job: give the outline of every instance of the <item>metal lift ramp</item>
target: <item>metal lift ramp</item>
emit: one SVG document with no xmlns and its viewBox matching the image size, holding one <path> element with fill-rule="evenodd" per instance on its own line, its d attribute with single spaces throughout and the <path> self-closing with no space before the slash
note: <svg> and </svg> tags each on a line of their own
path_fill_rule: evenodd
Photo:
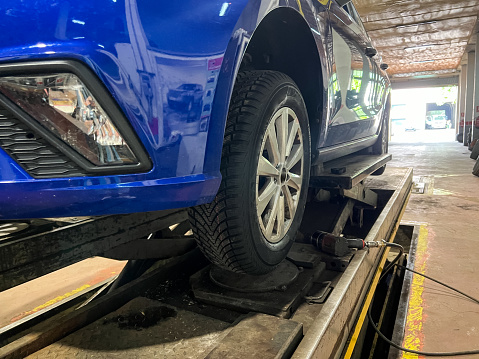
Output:
<svg viewBox="0 0 479 359">
<path fill-rule="evenodd" d="M 283 267 L 281 275 L 271 275 L 252 285 L 248 278 L 230 276 L 209 266 L 197 251 L 183 245 L 186 237 L 175 237 L 184 247 L 184 254 L 162 263 L 157 268 L 113 291 L 93 300 L 76 310 L 66 310 L 29 329 L 23 334 L 16 328 L 10 328 L 14 334 L 9 337 L 9 330 L 0 330 L 0 337 L 4 346 L 0 349 L 0 358 L 23 357 L 28 354 L 40 358 L 47 355 L 86 357 L 92 356 L 103 357 L 114 355 L 119 358 L 162 356 L 185 358 L 259 357 L 264 358 L 339 358 L 348 344 L 348 338 L 355 324 L 368 291 L 374 291 L 378 270 L 385 260 L 383 248 L 353 251 L 342 257 L 336 257 L 319 252 L 307 239 L 316 229 L 360 237 L 366 240 L 391 240 L 398 226 L 412 186 L 412 169 L 389 168 L 381 177 L 363 175 L 373 172 L 385 163 L 380 160 L 363 171 L 353 171 L 356 175 L 330 174 L 325 165 L 322 175 L 316 175 L 314 180 L 323 181 L 321 187 L 329 189 L 309 202 L 295 245 Z M 130 316 L 136 320 L 141 319 L 153 323 L 148 326 L 128 321 Z M 351 167 L 357 162 L 353 161 L 350 165 L 334 163 L 332 168 Z M 327 178 L 339 176 L 337 181 Z M 106 252 L 104 239 L 102 250 Z M 22 325 L 28 327 L 28 319 Z"/>
<path fill-rule="evenodd" d="M 306 328 L 305 336 L 294 353 L 293 358 L 339 358 L 346 347 L 348 338 L 358 319 L 358 314 L 363 305 L 368 305 L 364 300 L 368 292 L 374 292 L 377 283 L 386 258 L 382 248 L 372 248 L 368 250 L 357 251 L 343 274 L 337 281 L 333 290 L 327 300 L 321 308 L 312 306 L 300 308 L 292 319 L 298 319 L 310 316 L 314 318 L 309 327 Z M 412 186 L 412 169 L 402 169 L 392 168 L 380 177 L 370 177 L 365 182 L 365 186 L 370 189 L 374 189 L 383 201 L 387 192 L 393 191 L 383 209 L 364 239 L 368 241 L 393 240 L 409 198 Z"/>
</svg>

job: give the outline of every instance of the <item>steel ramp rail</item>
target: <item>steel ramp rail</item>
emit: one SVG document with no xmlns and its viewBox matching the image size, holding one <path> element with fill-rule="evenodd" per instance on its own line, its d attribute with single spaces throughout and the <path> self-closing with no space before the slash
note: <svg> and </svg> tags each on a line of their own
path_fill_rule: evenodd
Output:
<svg viewBox="0 0 479 359">
<path fill-rule="evenodd" d="M 326 358 L 339 358 L 351 331 L 377 269 L 385 253 L 384 248 L 372 248 L 368 251 L 358 251 L 351 261 L 329 297 L 309 328 L 292 357 L 293 359 Z M 392 186 L 396 189 L 365 239 L 365 241 L 392 240 L 398 227 L 412 188 L 412 169 L 389 169 L 388 174 L 376 178 L 370 178 L 366 184 L 370 188 L 377 188 L 374 183 L 387 182 L 386 186 L 380 185 L 381 190 L 386 190 Z M 291 318 L 295 321 L 295 315 Z"/>
</svg>

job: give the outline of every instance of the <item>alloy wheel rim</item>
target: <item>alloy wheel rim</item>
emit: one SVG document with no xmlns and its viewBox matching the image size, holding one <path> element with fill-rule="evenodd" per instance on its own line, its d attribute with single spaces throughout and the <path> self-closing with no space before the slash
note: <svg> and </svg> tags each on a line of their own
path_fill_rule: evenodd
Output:
<svg viewBox="0 0 479 359">
<path fill-rule="evenodd" d="M 296 113 L 290 107 L 283 107 L 274 113 L 269 122 L 264 135 L 259 156 L 256 177 L 256 211 L 261 230 L 266 240 L 271 243 L 277 243 L 281 241 L 289 229 L 296 213 L 301 193 L 304 167 L 304 147 L 301 129 Z"/>
</svg>

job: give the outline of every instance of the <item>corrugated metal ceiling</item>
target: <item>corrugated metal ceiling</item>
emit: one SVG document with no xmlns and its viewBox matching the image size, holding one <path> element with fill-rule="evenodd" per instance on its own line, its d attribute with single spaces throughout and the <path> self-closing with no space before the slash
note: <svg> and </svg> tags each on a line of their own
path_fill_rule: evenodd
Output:
<svg viewBox="0 0 479 359">
<path fill-rule="evenodd" d="M 382 0 L 352 0 L 363 20 L 366 29 L 381 56 L 383 61 L 389 65 L 388 73 L 393 81 L 402 79 L 446 75 L 450 75 L 456 72 L 466 51 L 473 50 L 475 41 L 475 30 L 479 12 L 479 2 L 475 0 Z"/>
</svg>

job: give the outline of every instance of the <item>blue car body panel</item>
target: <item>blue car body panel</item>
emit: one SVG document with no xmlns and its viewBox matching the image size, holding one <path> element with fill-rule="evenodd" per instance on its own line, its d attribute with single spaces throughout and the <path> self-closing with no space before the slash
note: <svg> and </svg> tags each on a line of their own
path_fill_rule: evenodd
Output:
<svg viewBox="0 0 479 359">
<path fill-rule="evenodd" d="M 146 173 L 68 178 L 34 179 L 6 153 L 0 149 L 0 219 L 70 216 L 83 216 L 138 212 L 191 206 L 209 202 L 214 198 L 221 180 L 219 169 L 224 130 L 230 98 L 244 52 L 259 23 L 273 12 L 288 9 L 303 17 L 317 46 L 322 76 L 323 104 L 331 103 L 333 97 L 330 89 L 334 63 L 326 48 L 331 41 L 329 18 L 330 1 L 282 0 L 273 1 L 251 0 L 163 1 L 151 2 L 130 0 L 86 1 L 51 1 L 43 0 L 16 2 L 1 0 L 0 5 L 0 30 L 2 34 L 0 64 L 64 59 L 80 61 L 88 66 L 104 85 L 123 112 L 151 159 L 154 167 Z M 318 132 L 316 150 L 326 145 L 327 126 L 322 126 Z M 324 106 L 320 116 L 328 124 L 334 116 L 334 106 Z M 378 110 L 373 122 L 377 122 L 381 114 Z M 339 143 L 348 139 L 346 133 Z"/>
</svg>

